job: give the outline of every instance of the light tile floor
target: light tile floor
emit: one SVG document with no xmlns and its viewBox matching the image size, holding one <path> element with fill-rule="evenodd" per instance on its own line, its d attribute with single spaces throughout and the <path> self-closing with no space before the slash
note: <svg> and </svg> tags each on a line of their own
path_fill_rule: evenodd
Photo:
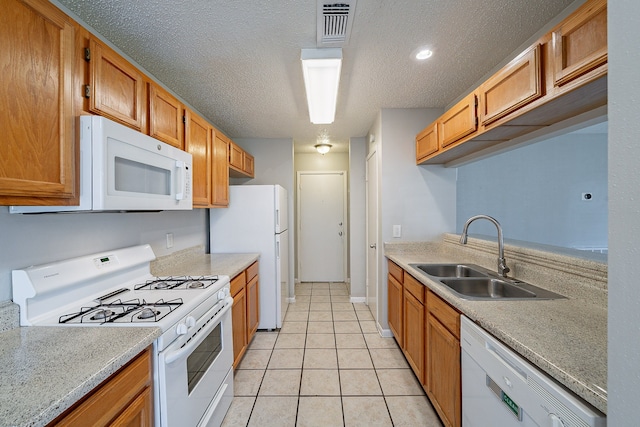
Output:
<svg viewBox="0 0 640 427">
<path fill-rule="evenodd" d="M 296 303 L 289 305 L 283 326 L 279 332 L 257 332 L 234 376 L 235 397 L 222 426 L 279 426 L 348 426 L 414 426 L 441 427 L 441 422 L 393 338 L 382 338 L 378 333 L 372 316 L 366 304 L 351 304 L 345 283 L 304 283 L 296 285 Z"/>
</svg>

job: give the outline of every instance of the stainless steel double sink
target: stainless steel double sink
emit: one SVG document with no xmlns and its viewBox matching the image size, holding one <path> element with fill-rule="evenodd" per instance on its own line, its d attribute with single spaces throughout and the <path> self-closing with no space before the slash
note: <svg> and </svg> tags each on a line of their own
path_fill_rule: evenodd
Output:
<svg viewBox="0 0 640 427">
<path fill-rule="evenodd" d="M 515 279 L 501 277 L 487 269 L 473 264 L 408 264 L 428 277 L 441 283 L 447 287 L 461 298 L 471 300 L 538 300 L 561 299 L 566 298 L 561 295 Z"/>
</svg>

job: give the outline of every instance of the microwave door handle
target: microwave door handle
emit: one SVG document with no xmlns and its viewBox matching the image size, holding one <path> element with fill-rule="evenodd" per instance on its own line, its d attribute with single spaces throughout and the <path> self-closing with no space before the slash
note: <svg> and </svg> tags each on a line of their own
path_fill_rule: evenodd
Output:
<svg viewBox="0 0 640 427">
<path fill-rule="evenodd" d="M 176 187 L 180 189 L 179 193 L 178 191 L 177 191 L 175 196 L 176 200 L 182 200 L 184 199 L 186 180 L 186 169 L 185 164 L 183 161 L 177 160 L 176 163 L 176 169 L 181 169 L 181 173 L 177 176 L 180 176 L 180 182 L 178 186 Z"/>
</svg>

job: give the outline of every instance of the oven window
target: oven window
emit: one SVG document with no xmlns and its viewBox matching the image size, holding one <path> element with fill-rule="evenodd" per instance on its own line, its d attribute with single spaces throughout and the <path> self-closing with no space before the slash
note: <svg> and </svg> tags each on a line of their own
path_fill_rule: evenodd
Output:
<svg viewBox="0 0 640 427">
<path fill-rule="evenodd" d="M 188 387 L 189 394 L 195 387 L 215 360 L 222 350 L 222 329 L 220 323 L 216 327 L 192 353 L 187 359 Z"/>
<path fill-rule="evenodd" d="M 119 157 L 115 157 L 115 190 L 122 191 L 147 194 L 169 195 L 171 190 L 171 171 L 154 166 Z"/>
</svg>

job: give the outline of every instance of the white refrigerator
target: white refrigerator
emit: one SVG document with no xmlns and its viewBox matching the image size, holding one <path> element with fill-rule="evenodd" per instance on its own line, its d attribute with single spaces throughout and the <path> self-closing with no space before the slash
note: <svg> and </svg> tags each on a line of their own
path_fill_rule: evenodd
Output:
<svg viewBox="0 0 640 427">
<path fill-rule="evenodd" d="M 210 253 L 259 253 L 259 278 L 260 312 L 259 329 L 272 329 L 281 328 L 288 302 L 289 287 L 288 212 L 287 191 L 279 185 L 234 185 L 229 187 L 229 207 L 225 209 L 210 209 Z"/>
</svg>

